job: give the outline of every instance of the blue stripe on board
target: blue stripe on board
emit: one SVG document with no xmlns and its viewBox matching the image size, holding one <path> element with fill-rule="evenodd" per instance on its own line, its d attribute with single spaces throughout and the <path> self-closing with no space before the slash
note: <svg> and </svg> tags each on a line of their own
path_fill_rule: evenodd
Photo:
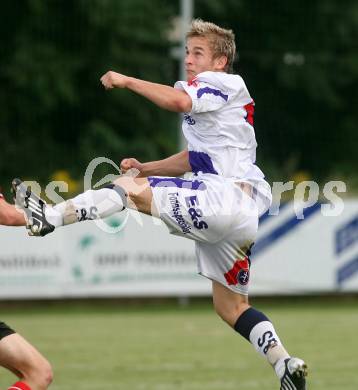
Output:
<svg viewBox="0 0 358 390">
<path fill-rule="evenodd" d="M 344 281 L 348 279 L 358 272 L 358 255 L 356 255 L 356 257 L 345 264 L 345 265 L 338 269 L 336 278 L 337 284 L 341 285 Z"/>
<path fill-rule="evenodd" d="M 339 228 L 336 232 L 335 239 L 335 243 L 336 255 L 341 253 L 350 247 L 358 241 L 358 215 L 351 220 L 347 223 Z"/>
<path fill-rule="evenodd" d="M 297 225 L 305 221 L 316 212 L 320 210 L 321 204 L 316 202 L 314 205 L 308 208 L 303 211 L 304 219 L 298 219 L 296 215 L 292 218 L 286 221 L 281 225 L 257 241 L 253 247 L 251 252 L 253 257 L 265 249 L 273 244 L 292 230 L 297 227 Z"/>
<path fill-rule="evenodd" d="M 271 206 L 270 209 L 265 212 L 260 218 L 259 220 L 259 224 L 261 224 L 265 222 L 269 217 L 276 216 L 276 214 L 274 215 L 270 215 Z M 279 208 L 279 212 L 283 212 L 281 211 L 286 208 L 288 205 L 292 205 L 293 208 L 293 203 L 289 202 L 285 202 L 285 203 L 280 204 Z"/>
</svg>

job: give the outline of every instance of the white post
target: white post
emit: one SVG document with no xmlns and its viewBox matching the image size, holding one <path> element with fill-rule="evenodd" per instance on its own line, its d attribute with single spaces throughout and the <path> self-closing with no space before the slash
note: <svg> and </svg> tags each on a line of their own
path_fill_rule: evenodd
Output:
<svg viewBox="0 0 358 390">
<path fill-rule="evenodd" d="M 185 53 L 186 41 L 185 36 L 189 26 L 193 18 L 193 0 L 181 0 L 181 52 L 180 75 L 180 80 L 185 80 L 186 78 L 184 59 Z"/>
<path fill-rule="evenodd" d="M 193 12 L 194 0 L 180 0 L 181 24 L 181 40 L 180 71 L 179 80 L 186 80 L 186 76 L 184 60 L 185 54 L 186 41 L 185 36 L 189 26 L 193 18 Z M 182 133 L 181 124 L 184 116 L 180 113 L 179 124 L 179 147 L 182 151 L 186 146 L 186 141 Z"/>
</svg>

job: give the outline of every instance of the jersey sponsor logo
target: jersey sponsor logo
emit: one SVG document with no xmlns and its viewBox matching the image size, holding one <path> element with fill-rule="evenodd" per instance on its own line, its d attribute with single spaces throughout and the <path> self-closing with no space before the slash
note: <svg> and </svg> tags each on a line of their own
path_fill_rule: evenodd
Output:
<svg viewBox="0 0 358 390">
<path fill-rule="evenodd" d="M 172 212 L 171 216 L 174 218 L 184 234 L 190 233 L 191 227 L 185 220 L 180 209 L 180 204 L 178 200 L 178 195 L 180 194 L 176 193 L 178 192 L 168 193 L 170 203 L 172 208 Z"/>
<path fill-rule="evenodd" d="M 197 196 L 189 196 L 184 199 L 188 208 L 188 213 L 190 216 L 193 222 L 194 227 L 198 229 L 199 230 L 206 229 L 208 228 L 208 224 L 203 220 L 202 221 L 203 213 L 201 209 L 197 207 L 199 204 L 199 200 L 198 202 Z"/>
<path fill-rule="evenodd" d="M 250 272 L 249 271 L 249 261 L 248 257 L 243 258 L 245 259 L 235 261 L 234 265 L 233 266 L 228 272 L 224 274 L 224 276 L 229 286 L 230 285 L 237 285 L 238 283 L 242 285 L 247 285 L 249 281 Z"/>
<path fill-rule="evenodd" d="M 220 91 L 220 90 L 208 87 L 203 87 L 205 88 L 200 88 L 197 92 L 197 97 L 200 98 L 205 94 L 213 94 L 214 96 L 218 96 L 222 98 L 226 101 L 228 100 L 228 95 L 227 95 Z"/>
<path fill-rule="evenodd" d="M 191 115 L 185 114 L 184 116 L 184 120 L 190 125 L 194 125 L 196 123 L 195 119 L 190 116 Z"/>
</svg>

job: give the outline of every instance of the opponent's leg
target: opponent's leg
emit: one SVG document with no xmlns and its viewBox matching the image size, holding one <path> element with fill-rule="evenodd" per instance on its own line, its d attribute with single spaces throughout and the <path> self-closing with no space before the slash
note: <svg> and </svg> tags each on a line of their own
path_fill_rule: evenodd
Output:
<svg viewBox="0 0 358 390">
<path fill-rule="evenodd" d="M 306 364 L 300 359 L 291 357 L 284 348 L 271 322 L 262 312 L 258 311 L 250 306 L 246 295 L 239 294 L 232 291 L 216 281 L 213 281 L 213 300 L 215 309 L 219 316 L 241 335 L 247 339 L 261 355 L 267 359 L 274 369 L 281 382 L 281 390 L 306 390 L 305 379 L 307 372 Z"/>
<path fill-rule="evenodd" d="M 0 225 L 15 226 L 25 226 L 26 224 L 24 215 L 22 211 L 16 209 L 15 206 L 8 203 L 0 191 Z"/>
<path fill-rule="evenodd" d="M 18 334 L 13 332 L 9 327 L 3 323 L 0 323 L 0 365 L 8 369 L 18 376 L 19 381 L 9 388 L 9 390 L 46 390 L 52 381 L 52 369 L 49 363 L 34 347 Z"/>
</svg>

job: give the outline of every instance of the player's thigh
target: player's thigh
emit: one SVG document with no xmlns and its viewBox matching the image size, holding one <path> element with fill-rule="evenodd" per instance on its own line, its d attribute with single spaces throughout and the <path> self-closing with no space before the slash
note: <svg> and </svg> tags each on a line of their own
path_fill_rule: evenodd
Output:
<svg viewBox="0 0 358 390">
<path fill-rule="evenodd" d="M 7 336 L 0 340 L 0 365 L 5 367 L 16 373 L 19 372 L 24 376 L 31 376 L 33 371 L 50 371 L 51 369 L 49 362 L 45 359 L 41 353 L 18 333 L 14 333 Z"/>
<path fill-rule="evenodd" d="M 222 198 L 223 188 L 218 186 L 216 188 L 212 185 L 202 180 L 195 179 L 189 180 L 180 178 L 164 177 L 149 177 L 149 183 L 152 188 L 153 202 L 161 218 L 168 228 L 170 233 L 192 239 L 196 241 L 209 242 L 216 242 L 226 235 L 232 223 L 233 215 L 226 212 L 222 205 Z"/>
<path fill-rule="evenodd" d="M 251 238 L 244 239 L 236 236 L 235 239 L 225 239 L 214 244 L 201 242 L 196 242 L 196 255 L 198 263 L 198 272 L 209 279 L 219 283 L 234 294 L 238 294 L 247 296 L 249 291 L 250 277 L 250 268 L 251 262 L 249 257 L 252 244 Z"/>
<path fill-rule="evenodd" d="M 257 219 L 255 216 L 247 217 L 243 216 L 232 230 L 230 234 L 220 241 L 215 243 L 201 242 L 196 242 L 196 252 L 198 264 L 198 272 L 202 275 L 214 281 L 213 286 L 214 302 L 216 310 L 225 320 L 231 324 L 232 317 L 237 319 L 244 308 L 243 302 L 249 302 L 247 297 L 249 291 L 251 266 L 250 255 L 250 251 L 256 236 L 257 228 Z"/>
</svg>

